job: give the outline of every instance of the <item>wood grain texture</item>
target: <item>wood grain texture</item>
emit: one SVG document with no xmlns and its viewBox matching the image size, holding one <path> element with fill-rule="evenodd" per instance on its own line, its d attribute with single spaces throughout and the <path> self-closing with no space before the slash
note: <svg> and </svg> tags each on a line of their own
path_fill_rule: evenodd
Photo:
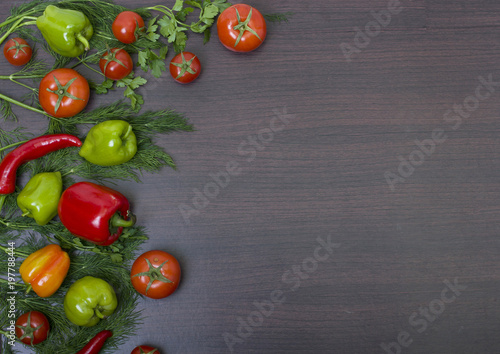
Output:
<svg viewBox="0 0 500 354">
<path fill-rule="evenodd" d="M 186 114 L 197 129 L 195 133 L 173 134 L 158 141 L 175 157 L 179 171 L 166 170 L 143 178 L 143 184 L 121 183 L 120 187 L 132 201 L 141 225 L 148 227 L 151 238 L 143 250 L 161 248 L 177 256 L 183 268 L 182 284 L 176 293 L 164 301 L 144 300 L 141 304 L 147 321 L 119 352 L 128 353 L 136 345 L 148 343 L 159 347 L 163 353 L 229 353 L 223 334 L 241 338 L 233 347 L 234 353 L 400 353 L 441 353 L 499 353 L 499 327 L 500 175 L 500 86 L 492 86 L 490 97 L 480 101 L 457 126 L 446 113 L 475 94 L 482 78 L 500 81 L 500 4 L 492 0 L 401 0 L 402 10 L 347 61 L 340 44 L 355 45 L 355 36 L 394 0 L 313 1 L 254 0 L 249 3 L 264 13 L 292 11 L 296 13 L 288 24 L 269 24 L 269 35 L 263 46 L 249 55 L 237 55 L 222 48 L 215 35 L 206 47 L 193 35 L 188 50 L 198 53 L 203 65 L 203 73 L 195 84 L 181 87 L 167 77 L 154 81 L 155 89 L 144 88 L 145 109 L 173 108 Z M 419 165 L 392 190 L 386 180 L 386 172 L 398 173 L 400 161 L 412 159 Z M 446 137 L 418 162 L 418 143 L 430 139 L 435 129 L 441 129 Z M 227 164 L 237 163 L 242 170 L 216 192 L 212 176 L 225 171 Z M 192 200 L 205 189 L 211 196 L 187 222 L 178 208 L 182 205 L 196 207 Z M 46 124 L 40 116 L 20 110 L 20 123 L 35 132 Z M 327 261 L 312 263 L 319 239 L 335 242 Z M 270 301 L 281 290 L 281 303 L 263 310 L 267 316 L 256 315 L 256 304 Z M 115 101 L 122 92 L 93 98 L 92 106 Z M 24 91 L 2 83 L 0 92 L 20 97 Z M 268 132 L 279 116 L 288 120 L 271 136 Z M 6 0 L 0 10 L 3 19 L 11 5 L 21 2 Z M 298 267 L 310 268 L 299 282 L 293 271 Z M 245 331 L 238 320 L 259 324 Z M 135 8 L 137 1 L 117 0 L 121 5 Z M 266 140 L 251 150 L 252 138 Z M 13 70 L 0 60 L 2 73 Z M 455 281 L 462 287 L 445 290 Z M 158 3 L 148 0 L 140 5 Z"/>
</svg>

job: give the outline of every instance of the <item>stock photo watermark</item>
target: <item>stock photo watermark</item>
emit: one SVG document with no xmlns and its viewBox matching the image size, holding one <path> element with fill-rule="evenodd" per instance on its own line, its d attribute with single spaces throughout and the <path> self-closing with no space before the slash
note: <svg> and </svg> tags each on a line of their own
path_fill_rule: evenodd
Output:
<svg viewBox="0 0 500 354">
<path fill-rule="evenodd" d="M 333 254 L 334 249 L 339 248 L 342 244 L 332 242 L 331 234 L 325 239 L 319 236 L 316 240 L 317 245 L 313 250 L 312 255 L 305 258 L 299 263 L 292 266 L 282 274 L 280 286 L 270 292 L 268 298 L 258 301 L 254 301 L 252 304 L 255 309 L 245 317 L 238 316 L 236 319 L 237 324 L 235 333 L 224 332 L 222 336 L 230 352 L 234 352 L 234 347 L 238 344 L 244 343 L 248 338 L 252 336 L 256 328 L 262 326 L 266 318 L 270 317 L 278 306 L 282 304 L 286 301 L 286 292 L 296 292 L 302 286 L 302 282 L 310 278 L 311 274 L 318 270 L 319 264 L 328 261 Z"/>
<path fill-rule="evenodd" d="M 439 128 L 435 128 L 430 134 L 428 138 L 421 140 L 414 140 L 415 148 L 405 157 L 400 155 L 397 157 L 399 161 L 398 168 L 394 171 L 389 170 L 384 173 L 384 177 L 391 191 L 395 191 L 397 184 L 403 182 L 411 176 L 415 171 L 417 167 L 422 165 L 435 151 L 437 146 L 445 142 L 448 137 L 445 129 Z M 447 124 L 451 124 L 451 130 L 456 131 L 461 127 L 464 120 L 470 117 L 473 112 L 477 110 L 482 102 L 488 99 L 495 93 L 497 88 L 500 87 L 500 81 L 494 81 L 491 73 L 485 79 L 482 75 L 478 77 L 479 84 L 476 87 L 473 93 L 464 98 L 463 103 L 456 103 L 443 114 L 443 122 Z"/>
<path fill-rule="evenodd" d="M 217 198 L 221 191 L 228 187 L 231 182 L 238 176 L 242 174 L 243 170 L 242 164 L 235 160 L 230 160 L 220 170 L 209 173 L 208 180 L 201 188 L 194 188 L 192 197 L 189 204 L 183 203 L 177 206 L 185 222 L 189 223 L 192 216 L 199 215 L 201 211 L 207 207 L 211 202 Z M 296 116 L 292 114 L 288 114 L 286 106 L 281 111 L 277 110 L 273 111 L 274 115 L 269 121 L 269 125 L 254 134 L 249 135 L 242 141 L 238 144 L 237 151 L 239 156 L 246 157 L 245 162 L 252 163 L 256 158 L 259 152 L 263 151 L 275 138 L 276 134 L 284 130 Z"/>
<path fill-rule="evenodd" d="M 457 299 L 468 286 L 458 284 L 458 278 L 454 278 L 453 283 L 446 279 L 443 282 L 445 286 L 440 292 L 440 296 L 432 300 L 425 306 L 420 306 L 419 309 L 411 314 L 408 319 L 408 325 L 412 328 L 409 330 L 402 330 L 399 332 L 395 341 L 388 343 L 381 343 L 380 346 L 384 354 L 400 354 L 413 343 L 415 335 L 424 333 L 434 321 L 436 321 L 439 317 L 446 310 L 446 306 L 456 301 Z"/>
<path fill-rule="evenodd" d="M 389 0 L 387 4 L 387 8 L 383 9 L 378 12 L 372 10 L 370 13 L 373 19 L 366 24 L 363 29 L 358 27 L 354 27 L 355 35 L 352 44 L 344 42 L 339 45 L 347 62 L 351 62 L 352 61 L 351 57 L 355 54 L 359 54 L 364 49 L 371 43 L 372 39 L 380 34 L 383 28 L 387 27 L 391 22 L 394 16 L 402 12 L 401 1 L 399 0 Z"/>
<path fill-rule="evenodd" d="M 17 291 L 15 291 L 16 274 L 15 242 L 8 242 L 8 248 L 4 251 L 8 254 L 7 263 L 7 288 L 6 297 L 7 295 L 8 308 L 6 312 L 9 320 L 8 322 L 9 326 L 6 328 L 6 332 L 4 333 L 8 340 L 7 343 L 12 347 L 14 347 L 16 342 L 15 326 L 16 310 L 16 299 Z"/>
</svg>

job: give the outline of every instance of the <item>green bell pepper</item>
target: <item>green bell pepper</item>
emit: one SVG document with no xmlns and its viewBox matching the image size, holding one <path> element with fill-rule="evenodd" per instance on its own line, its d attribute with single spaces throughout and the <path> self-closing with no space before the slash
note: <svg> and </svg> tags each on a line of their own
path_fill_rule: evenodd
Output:
<svg viewBox="0 0 500 354">
<path fill-rule="evenodd" d="M 120 120 L 110 120 L 98 124 L 91 128 L 78 154 L 93 164 L 104 166 L 109 166 L 118 165 L 126 162 L 133 158 L 137 151 L 137 141 L 131 125 L 127 122 Z"/>
<path fill-rule="evenodd" d="M 93 28 L 89 20 L 86 15 L 79 11 L 59 8 L 53 5 L 48 5 L 45 10 L 42 16 L 38 17 L 36 21 L 36 25 L 51 48 L 60 55 L 68 57 L 75 57 L 80 55 L 90 48 L 89 41 L 93 34 Z"/>
<path fill-rule="evenodd" d="M 90 327 L 96 325 L 101 320 L 111 315 L 115 310 L 117 306 L 117 298 L 114 290 L 110 284 L 101 279 L 90 276 L 85 276 L 71 285 L 66 294 L 64 300 L 64 308 L 67 318 L 73 323 L 80 326 Z"/>
<path fill-rule="evenodd" d="M 57 211 L 59 200 L 61 196 L 63 187 L 62 180 L 60 172 L 48 172 L 44 173 L 40 173 L 32 177 L 17 197 L 17 203 L 24 215 L 35 219 L 36 223 L 40 225 L 45 225 L 57 215 Z"/>
</svg>

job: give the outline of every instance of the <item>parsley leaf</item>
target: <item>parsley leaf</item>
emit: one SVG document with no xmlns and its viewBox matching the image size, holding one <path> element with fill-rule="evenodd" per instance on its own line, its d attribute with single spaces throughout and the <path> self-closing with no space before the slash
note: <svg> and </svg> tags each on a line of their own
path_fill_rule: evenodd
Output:
<svg viewBox="0 0 500 354">
<path fill-rule="evenodd" d="M 124 92 L 124 96 L 130 99 L 131 103 L 131 106 L 134 111 L 140 111 L 141 106 L 144 102 L 142 96 L 133 91 L 137 89 L 141 86 L 147 83 L 147 80 L 139 76 L 135 77 L 133 73 L 127 77 L 123 79 L 116 81 L 116 87 L 126 87 Z"/>
<path fill-rule="evenodd" d="M 173 6 L 172 10 L 177 12 L 181 10 L 182 10 L 184 3 L 184 1 L 182 0 L 176 0 L 174 7 Z"/>
<path fill-rule="evenodd" d="M 146 36 L 150 41 L 155 42 L 160 38 L 160 35 L 156 33 L 157 29 L 158 29 L 158 25 L 155 24 L 157 19 L 157 17 L 155 17 L 150 20 L 149 20 L 147 29 Z"/>
<path fill-rule="evenodd" d="M 95 90 L 96 94 L 106 94 L 110 88 L 111 89 L 112 89 L 114 82 L 113 80 L 106 78 L 101 84 L 97 85 L 94 84 L 92 88 Z"/>
</svg>

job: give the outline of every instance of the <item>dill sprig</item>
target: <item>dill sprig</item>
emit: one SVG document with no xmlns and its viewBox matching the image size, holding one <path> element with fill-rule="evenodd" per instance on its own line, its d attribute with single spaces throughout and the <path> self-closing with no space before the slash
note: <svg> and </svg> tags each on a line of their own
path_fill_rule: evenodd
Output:
<svg viewBox="0 0 500 354">
<path fill-rule="evenodd" d="M 112 353 L 119 345 L 123 344 L 127 337 L 133 335 L 142 321 L 141 313 L 136 310 L 137 303 L 140 297 L 131 284 L 129 271 L 126 264 L 120 265 L 115 263 L 109 258 L 95 254 L 80 252 L 70 251 L 71 264 L 68 274 L 58 291 L 49 298 L 41 298 L 32 292 L 25 294 L 26 286 L 18 278 L 16 301 L 16 318 L 24 312 L 35 310 L 44 313 L 49 319 L 51 331 L 47 340 L 34 347 L 29 347 L 37 354 L 73 354 L 80 349 L 96 334 L 105 329 L 113 330 L 113 336 L 107 343 L 102 353 Z M 74 281 L 87 275 L 97 277 L 105 280 L 113 286 L 118 298 L 118 306 L 113 315 L 90 328 L 76 326 L 67 319 L 63 309 L 64 295 Z M 22 257 L 17 259 L 17 267 L 22 261 L 23 256 L 43 247 L 47 244 L 45 240 L 34 237 L 29 237 L 20 245 L 16 245 L 16 254 Z M 10 305 L 7 301 L 7 289 L 5 279 L 2 279 L 0 289 L 0 323 L 4 329 L 7 325 L 6 318 L 6 310 Z M 5 247 L 7 243 L 12 241 L 12 235 L 3 233 L 0 237 L 0 247 Z M 0 260 L 3 264 L 7 264 L 7 254 L 0 250 Z M 16 343 L 20 348 L 22 343 Z M 5 351 L 9 347 L 4 345 Z"/>
</svg>

